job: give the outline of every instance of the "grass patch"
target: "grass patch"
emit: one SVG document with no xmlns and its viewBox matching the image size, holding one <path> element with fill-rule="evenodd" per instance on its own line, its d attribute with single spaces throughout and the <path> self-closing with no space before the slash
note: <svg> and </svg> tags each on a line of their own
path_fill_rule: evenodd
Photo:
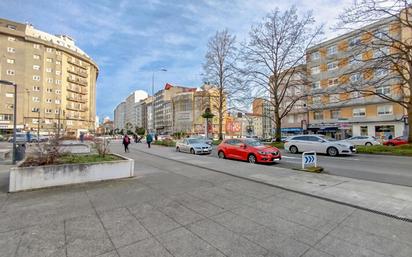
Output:
<svg viewBox="0 0 412 257">
<path fill-rule="evenodd" d="M 172 140 L 168 139 L 164 139 L 166 140 L 161 140 L 160 142 L 160 140 L 152 142 L 154 143 L 152 144 L 157 145 L 169 147 L 174 147 L 176 146 L 176 142 Z"/>
<path fill-rule="evenodd" d="M 393 146 L 376 145 L 370 146 L 357 146 L 356 148 L 358 153 L 373 154 L 397 155 L 402 156 L 412 156 L 412 144 L 405 144 L 407 145 Z"/>
<path fill-rule="evenodd" d="M 279 149 L 284 149 L 284 143 L 282 142 L 273 142 L 271 143 L 270 144 L 270 145 Z"/>
<path fill-rule="evenodd" d="M 212 143 L 212 145 L 218 145 L 223 141 L 221 140 L 213 140 Z"/>
<path fill-rule="evenodd" d="M 58 158 L 57 162 L 60 164 L 67 164 L 86 163 L 90 163 L 103 162 L 110 161 L 121 160 L 123 159 L 117 156 L 108 154 L 103 157 L 96 154 L 90 155 L 83 155 L 67 154 L 69 155 L 64 155 Z"/>
</svg>

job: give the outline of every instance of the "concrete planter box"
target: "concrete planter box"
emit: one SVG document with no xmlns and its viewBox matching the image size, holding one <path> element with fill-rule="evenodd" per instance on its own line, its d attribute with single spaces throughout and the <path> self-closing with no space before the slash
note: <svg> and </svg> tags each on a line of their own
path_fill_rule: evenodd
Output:
<svg viewBox="0 0 412 257">
<path fill-rule="evenodd" d="M 97 163 L 50 165 L 30 167 L 19 167 L 11 168 L 10 173 L 9 188 L 9 192 L 16 192 L 26 190 L 50 187 L 75 184 L 98 181 L 118 179 L 132 177 L 134 176 L 134 160 L 123 156 L 117 155 L 124 160 L 112 161 Z"/>
</svg>

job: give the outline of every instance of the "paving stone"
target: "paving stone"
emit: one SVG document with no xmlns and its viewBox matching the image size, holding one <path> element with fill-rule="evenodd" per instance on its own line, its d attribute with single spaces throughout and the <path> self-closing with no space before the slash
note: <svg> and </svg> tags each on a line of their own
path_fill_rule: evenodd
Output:
<svg viewBox="0 0 412 257">
<path fill-rule="evenodd" d="M 230 181 L 222 186 L 235 192 L 236 192 L 250 196 L 255 198 L 260 199 L 275 195 L 284 192 L 284 190 L 264 185 L 251 182 L 247 182 L 240 180 L 241 181 L 234 182 Z"/>
<path fill-rule="evenodd" d="M 314 248 L 318 249 L 331 255 L 337 257 L 359 256 L 366 257 L 386 257 L 386 255 L 379 254 L 378 252 L 351 244 L 340 239 L 332 236 L 327 236 L 321 240 Z"/>
<path fill-rule="evenodd" d="M 153 213 L 157 211 L 155 207 L 147 203 L 136 204 L 138 205 L 129 206 L 127 207 L 134 216 L 139 219 L 152 215 Z"/>
<path fill-rule="evenodd" d="M 208 220 L 204 220 L 190 225 L 189 224 L 188 229 L 224 253 L 225 255 L 239 257 L 244 257 L 265 256 L 268 252 L 267 250 L 248 240 L 232 232 L 220 225 L 212 221 Z"/>
<path fill-rule="evenodd" d="M 211 217 L 211 219 L 233 231 L 233 232 L 242 234 L 252 230 L 256 230 L 262 227 L 264 227 L 263 226 L 252 221 L 230 212 L 226 212 L 221 214 Z"/>
<path fill-rule="evenodd" d="M 186 207 L 197 212 L 198 213 L 200 213 L 205 216 L 208 217 L 227 211 L 224 208 L 217 206 L 206 201 L 201 199 L 196 198 L 187 194 L 183 197 L 181 197 L 177 198 L 177 201 Z"/>
<path fill-rule="evenodd" d="M 23 232 L 23 230 L 19 230 L 15 231 L 7 232 L 0 233 L 0 257 L 7 257 L 14 256 L 21 239 L 21 236 Z"/>
<path fill-rule="evenodd" d="M 96 256 L 97 257 L 119 257 L 119 256 L 116 251 L 112 251 L 107 253 L 106 253 Z"/>
<path fill-rule="evenodd" d="M 120 255 L 120 257 L 173 257 L 161 244 L 154 239 L 153 238 L 149 238 L 144 240 L 128 246 L 121 248 L 117 249 Z"/>
<path fill-rule="evenodd" d="M 408 243 L 397 240 L 392 238 L 388 238 L 383 236 L 374 234 L 354 228 L 345 226 L 340 226 L 333 230 L 330 235 L 343 240 L 352 244 L 360 246 L 364 248 L 371 249 L 380 253 L 386 256 L 397 256 L 408 257 L 412 256 L 412 240 Z"/>
<path fill-rule="evenodd" d="M 267 249 L 272 253 L 279 256 L 287 257 L 291 257 L 300 256 L 311 247 L 306 244 L 302 243 L 283 233 L 277 232 L 264 227 L 261 227 L 255 230 L 251 230 L 241 235 Z"/>
<path fill-rule="evenodd" d="M 333 257 L 333 256 L 327 253 L 311 248 L 310 250 L 305 253 L 305 254 L 301 256 L 303 257 Z"/>
<path fill-rule="evenodd" d="M 159 239 L 166 248 L 176 257 L 224 257 L 224 255 L 215 248 L 201 239 L 197 236 L 184 228 L 179 228 L 173 231 L 160 235 Z"/>
<path fill-rule="evenodd" d="M 175 201 L 173 201 L 160 208 L 161 212 L 162 212 L 177 222 L 182 225 L 186 225 L 204 219 L 204 217 L 189 209 L 185 207 L 179 203 Z"/>
<path fill-rule="evenodd" d="M 113 210 L 109 211 L 105 211 L 100 214 L 100 217 L 108 233 L 114 244 L 117 248 L 123 246 L 142 240 L 146 238 L 150 237 L 150 235 L 146 230 L 126 208 L 120 208 Z"/>
<path fill-rule="evenodd" d="M 80 256 L 84 257 L 91 256 L 95 256 L 113 250 L 113 247 L 99 219 L 94 215 L 92 216 L 84 216 L 67 220 L 66 221 L 66 233 L 67 249 L 68 257 L 75 257 Z"/>
<path fill-rule="evenodd" d="M 180 226 L 180 225 L 164 214 L 159 211 L 155 210 L 149 216 L 143 217 L 140 221 L 145 228 L 155 235 L 162 233 L 167 232 Z"/>
</svg>

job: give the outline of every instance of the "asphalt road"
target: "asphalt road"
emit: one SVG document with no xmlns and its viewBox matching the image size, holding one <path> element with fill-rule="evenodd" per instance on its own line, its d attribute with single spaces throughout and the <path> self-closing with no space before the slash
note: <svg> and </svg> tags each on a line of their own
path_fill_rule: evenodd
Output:
<svg viewBox="0 0 412 257">
<path fill-rule="evenodd" d="M 408 186 L 412 186 L 412 157 L 389 156 L 381 155 L 353 154 L 355 155 L 347 156 L 331 157 L 323 155 L 318 155 L 318 165 L 324 168 L 324 173 L 340 176 L 367 180 L 386 183 Z M 301 168 L 301 154 L 294 154 L 288 153 L 282 150 L 282 160 L 274 165 L 287 168 Z M 211 156 L 217 158 L 217 151 L 214 150 Z"/>
</svg>

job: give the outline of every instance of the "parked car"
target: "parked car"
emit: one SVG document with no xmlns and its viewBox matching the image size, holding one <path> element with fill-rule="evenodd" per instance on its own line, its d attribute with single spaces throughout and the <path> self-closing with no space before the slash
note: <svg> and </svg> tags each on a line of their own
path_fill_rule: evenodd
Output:
<svg viewBox="0 0 412 257">
<path fill-rule="evenodd" d="M 199 139 L 193 138 L 186 138 L 182 140 L 181 140 L 176 143 L 176 151 L 179 152 L 187 152 L 193 154 L 210 154 L 212 151 L 212 147 L 203 141 Z"/>
<path fill-rule="evenodd" d="M 406 144 L 408 144 L 408 141 L 406 137 L 395 137 L 397 138 L 390 139 L 384 142 L 383 145 L 390 146 L 396 146 Z"/>
<path fill-rule="evenodd" d="M 340 140 L 343 141 L 348 142 L 354 145 L 364 145 L 369 146 L 374 145 L 378 145 L 382 144 L 376 139 L 378 138 L 371 136 L 353 136 L 355 137 L 351 137 L 344 140 Z"/>
<path fill-rule="evenodd" d="M 16 142 L 20 143 L 24 142 L 28 142 L 27 141 L 26 133 L 18 132 L 16 134 Z M 12 135 L 8 138 L 8 142 L 11 142 L 9 143 L 13 142 L 13 135 Z"/>
<path fill-rule="evenodd" d="M 281 159 L 281 154 L 278 148 L 262 144 L 261 142 L 253 139 L 249 139 L 226 139 L 220 144 L 217 149 L 219 158 L 235 159 L 247 161 L 251 163 L 270 163 L 282 160 Z"/>
<path fill-rule="evenodd" d="M 195 135 L 190 137 L 191 138 L 198 139 L 204 142 L 209 145 L 212 145 L 213 140 L 209 138 L 207 138 L 204 136 L 199 135 Z"/>
<path fill-rule="evenodd" d="M 285 142 L 288 137 L 284 136 L 282 136 L 280 141 L 283 142 Z M 269 141 L 273 143 L 274 142 L 276 142 L 276 138 L 273 138 Z"/>
<path fill-rule="evenodd" d="M 289 137 L 286 141 L 284 146 L 285 150 L 295 154 L 300 152 L 313 151 L 320 153 L 327 154 L 331 156 L 336 156 L 342 154 L 351 154 L 356 152 L 356 149 L 353 144 L 347 142 L 341 141 L 336 141 L 332 139 L 326 137 L 322 135 L 298 135 L 296 136 Z"/>
</svg>

